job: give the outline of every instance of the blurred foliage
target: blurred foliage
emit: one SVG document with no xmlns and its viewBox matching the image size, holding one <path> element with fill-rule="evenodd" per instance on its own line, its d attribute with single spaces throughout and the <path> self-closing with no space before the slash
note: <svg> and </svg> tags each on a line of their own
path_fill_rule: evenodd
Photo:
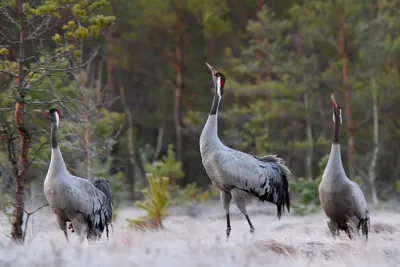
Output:
<svg viewBox="0 0 400 267">
<path fill-rule="evenodd" d="M 212 184 L 208 187 L 204 188 L 205 187 L 201 187 L 195 182 L 186 185 L 183 189 L 182 196 L 177 199 L 176 198 L 176 202 L 179 206 L 179 203 L 189 203 L 187 202 L 203 203 L 203 204 L 209 201 L 219 201 L 220 195 L 220 191 L 217 187 Z"/>
<path fill-rule="evenodd" d="M 294 213 L 297 214 L 304 215 L 304 214 L 316 212 L 320 207 L 319 193 L 318 189 L 319 185 L 322 180 L 322 176 L 327 164 L 329 158 L 329 154 L 326 154 L 321 160 L 318 165 L 320 169 L 320 174 L 317 179 L 311 180 L 301 177 L 297 180 L 295 182 L 291 182 L 290 187 L 291 185 L 291 191 L 295 197 L 297 201 L 294 203 L 293 208 Z"/>
<path fill-rule="evenodd" d="M 171 204 L 178 205 L 184 202 L 199 202 L 203 203 L 208 201 L 210 199 L 210 195 L 215 198 L 215 192 L 212 192 L 213 187 L 208 188 L 210 189 L 199 187 L 196 182 L 189 183 L 183 187 L 176 183 L 179 180 L 183 178 L 185 174 L 182 169 L 182 164 L 176 160 L 175 152 L 174 152 L 172 143 L 168 145 L 167 155 L 160 160 L 151 163 L 146 163 L 146 170 L 150 173 L 157 177 L 171 177 L 168 188 L 171 199 Z M 219 197 L 219 190 L 217 193 L 217 197 Z"/>
<path fill-rule="evenodd" d="M 209 200 L 210 196 L 210 195 L 209 191 L 198 187 L 196 182 L 192 182 L 194 183 L 187 184 L 183 191 L 183 201 L 186 202 L 198 202 L 203 203 Z"/>
<path fill-rule="evenodd" d="M 170 185 L 174 185 L 178 180 L 183 178 L 185 174 L 182 168 L 182 163 L 177 161 L 174 150 L 174 145 L 170 144 L 168 146 L 167 155 L 160 160 L 155 161 L 151 163 L 146 163 L 146 170 L 150 173 L 154 174 L 157 177 L 161 177 L 165 176 L 170 178 Z"/>
<path fill-rule="evenodd" d="M 293 194 L 297 197 L 297 201 L 293 206 L 293 210 L 295 214 L 301 214 L 301 215 L 317 211 L 320 206 L 318 187 L 322 179 L 321 178 L 313 180 L 309 180 L 301 177 L 296 182 L 291 184 Z"/>
<path fill-rule="evenodd" d="M 9 211 L 9 210 L 11 207 L 10 202 L 12 201 L 12 197 L 7 193 L 1 193 L 0 196 L 0 212 L 2 212 L 7 218 L 10 225 L 11 225 L 11 221 L 12 211 Z"/>
<path fill-rule="evenodd" d="M 162 221 L 168 214 L 167 210 L 170 205 L 170 198 L 168 193 L 168 189 L 169 177 L 162 177 L 152 174 L 148 174 L 148 179 L 149 185 L 147 189 L 142 190 L 144 195 L 145 199 L 144 201 L 138 201 L 135 205 L 147 212 L 147 216 L 134 219 L 126 219 L 130 227 L 142 229 L 151 228 L 163 228 Z"/>
<path fill-rule="evenodd" d="M 184 178 L 185 174 L 182 168 L 182 163 L 177 161 L 176 156 L 174 150 L 174 146 L 171 144 L 168 145 L 167 155 L 163 156 L 161 160 L 157 160 L 151 163 L 145 163 L 146 171 L 152 174 L 157 177 L 169 177 L 169 185 L 168 189 L 170 193 L 173 202 L 174 204 L 177 198 L 182 187 L 176 182 Z"/>
</svg>

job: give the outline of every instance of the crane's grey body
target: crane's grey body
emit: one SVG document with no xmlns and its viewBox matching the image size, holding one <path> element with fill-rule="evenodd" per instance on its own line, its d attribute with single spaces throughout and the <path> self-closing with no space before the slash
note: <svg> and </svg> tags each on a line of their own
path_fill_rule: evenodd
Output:
<svg viewBox="0 0 400 267">
<path fill-rule="evenodd" d="M 325 213 L 330 220 L 327 225 L 333 236 L 339 235 L 339 230 L 344 230 L 351 239 L 351 232 L 358 231 L 362 226 L 362 231 L 365 236 L 368 237 L 368 231 L 367 224 L 369 224 L 369 213 L 366 200 L 363 193 L 358 185 L 347 177 L 342 164 L 340 149 L 340 145 L 338 141 L 339 136 L 338 129 L 335 132 L 334 142 L 332 143 L 331 150 L 328 162 L 323 174 L 321 182 L 319 186 L 319 196 L 321 204 Z M 339 127 L 340 124 L 335 122 L 335 127 Z M 339 116 L 336 120 L 340 120 Z"/>
<path fill-rule="evenodd" d="M 111 222 L 112 216 L 112 198 L 109 184 L 105 179 L 99 178 L 91 180 L 85 179 L 71 175 L 68 171 L 66 167 L 60 150 L 55 140 L 55 133 L 56 129 L 53 123 L 52 128 L 52 139 L 53 146 L 51 152 L 51 159 L 49 167 L 44 183 L 44 194 L 51 208 L 56 215 L 57 221 L 66 238 L 68 239 L 66 224 L 70 222 L 82 241 L 85 235 L 90 239 L 95 239 L 100 238 L 105 228 L 108 235 L 108 226 Z"/>
<path fill-rule="evenodd" d="M 213 115 L 208 118 L 200 138 L 200 150 L 203 164 L 208 175 L 212 181 L 220 190 L 231 193 L 235 201 L 239 198 L 243 198 L 257 196 L 261 196 L 271 191 L 275 202 L 278 202 L 278 193 L 273 186 L 283 180 L 282 176 L 289 177 L 291 174 L 289 170 L 283 163 L 281 159 L 272 155 L 261 158 L 239 151 L 230 148 L 224 145 L 219 139 L 217 135 L 217 116 Z"/>
<path fill-rule="evenodd" d="M 225 210 L 227 217 L 227 235 L 229 238 L 231 227 L 230 228 L 229 209 L 232 198 L 239 209 L 245 216 L 250 226 L 250 230 L 253 234 L 254 228 L 247 214 L 246 207 L 246 201 L 253 197 L 257 197 L 260 201 L 268 201 L 277 204 L 278 217 L 280 218 L 282 209 L 286 206 L 287 210 L 290 211 L 290 204 L 288 180 L 291 174 L 290 170 L 286 167 L 282 159 L 271 155 L 265 156 L 261 158 L 239 151 L 230 148 L 224 145 L 220 140 L 218 136 L 217 123 L 217 111 L 222 93 L 216 87 L 212 109 L 200 137 L 200 151 L 203 164 L 207 174 L 215 186 L 220 189 L 221 204 Z M 213 75 L 220 73 L 214 71 Z"/>
</svg>

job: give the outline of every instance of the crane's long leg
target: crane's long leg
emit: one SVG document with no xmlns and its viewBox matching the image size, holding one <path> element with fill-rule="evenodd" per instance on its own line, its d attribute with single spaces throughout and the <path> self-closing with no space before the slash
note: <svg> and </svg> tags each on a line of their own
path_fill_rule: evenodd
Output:
<svg viewBox="0 0 400 267">
<path fill-rule="evenodd" d="M 78 236 L 80 242 L 82 243 L 84 241 L 85 237 L 85 229 L 81 222 L 75 218 L 71 222 L 75 231 Z"/>
<path fill-rule="evenodd" d="M 233 199 L 239 209 L 245 217 L 249 225 L 250 229 L 250 233 L 253 234 L 255 233 L 255 230 L 253 225 L 247 213 L 246 204 L 246 199 L 247 195 L 246 193 L 242 191 L 237 189 L 233 189 L 231 192 Z"/>
<path fill-rule="evenodd" d="M 334 239 L 335 238 L 339 235 L 339 231 L 338 227 L 336 223 L 332 222 L 332 220 L 328 220 L 330 221 L 327 221 L 327 224 L 330 231 Z"/>
<path fill-rule="evenodd" d="M 232 197 L 230 193 L 229 192 L 225 192 L 221 190 L 220 191 L 220 196 L 222 207 L 224 208 L 226 215 L 227 228 L 226 229 L 227 241 L 229 238 L 231 230 L 230 217 L 230 203 L 232 199 Z"/>
<path fill-rule="evenodd" d="M 63 219 L 58 216 L 56 216 L 57 220 L 57 224 L 58 223 L 61 230 L 62 230 L 67 241 L 69 241 L 67 230 L 67 226 L 66 228 L 67 222 L 63 220 Z"/>
<path fill-rule="evenodd" d="M 353 240 L 352 239 L 352 236 L 349 228 L 348 226 L 345 230 L 345 233 L 348 235 L 349 239 Z"/>
<path fill-rule="evenodd" d="M 251 222 L 249 217 L 246 213 L 245 216 L 250 227 L 250 233 L 253 234 L 255 233 L 255 231 L 254 227 Z"/>
</svg>

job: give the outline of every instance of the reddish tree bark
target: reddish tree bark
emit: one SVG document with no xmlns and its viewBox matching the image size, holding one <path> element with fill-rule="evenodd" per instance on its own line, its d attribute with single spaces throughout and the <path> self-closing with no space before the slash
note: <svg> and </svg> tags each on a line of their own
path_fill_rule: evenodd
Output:
<svg viewBox="0 0 400 267">
<path fill-rule="evenodd" d="M 24 33 L 23 16 L 24 16 L 22 8 L 23 0 L 18 0 L 18 9 L 20 29 L 19 51 L 18 70 L 17 85 L 19 89 L 19 98 L 17 101 L 14 116 L 18 132 L 20 145 L 19 148 L 19 163 L 18 170 L 15 170 L 16 187 L 15 190 L 15 206 L 11 220 L 12 224 L 11 231 L 11 236 L 13 240 L 19 241 L 23 241 L 23 232 L 22 227 L 23 221 L 24 199 L 24 186 L 27 180 L 28 158 L 28 152 L 30 140 L 30 135 L 25 127 L 23 118 L 24 108 L 24 91 L 22 77 L 23 73 L 22 62 L 24 58 Z"/>
<path fill-rule="evenodd" d="M 348 84 L 348 72 L 347 57 L 345 45 L 344 28 L 344 12 L 342 9 L 340 21 L 339 35 L 340 51 L 341 51 L 342 67 L 343 84 L 345 91 L 346 117 L 346 124 L 348 131 L 348 154 L 349 174 L 351 178 L 354 177 L 355 151 L 356 153 L 355 142 L 355 129 L 352 116 L 351 102 L 351 93 L 350 88 Z"/>
</svg>

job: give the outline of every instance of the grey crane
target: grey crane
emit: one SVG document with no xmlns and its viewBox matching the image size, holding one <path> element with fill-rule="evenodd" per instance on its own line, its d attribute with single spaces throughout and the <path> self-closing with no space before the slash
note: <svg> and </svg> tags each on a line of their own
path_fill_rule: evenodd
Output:
<svg viewBox="0 0 400 267">
<path fill-rule="evenodd" d="M 354 233 L 356 228 L 359 234 L 360 227 L 364 236 L 368 240 L 368 232 L 370 220 L 369 213 L 366 200 L 362 191 L 358 185 L 347 177 L 342 164 L 339 140 L 339 131 L 342 120 L 342 111 L 341 106 L 337 104 L 334 95 L 330 94 L 333 107 L 333 120 L 334 124 L 333 139 L 331 150 L 328 162 L 323 174 L 321 182 L 319 186 L 319 196 L 320 202 L 326 215 L 330 219 L 327 223 L 330 231 L 333 237 L 339 235 L 339 230 L 345 231 L 349 238 L 352 239 L 352 232 Z"/>
<path fill-rule="evenodd" d="M 255 232 L 253 224 L 251 222 L 246 209 L 246 202 L 253 197 L 257 198 L 261 201 L 266 201 L 276 204 L 277 208 L 277 215 L 280 220 L 282 209 L 286 208 L 290 213 L 290 207 L 289 180 L 291 173 L 281 158 L 273 155 L 268 155 L 259 157 L 229 148 L 220 141 L 217 130 L 217 115 L 219 106 L 224 90 L 225 80 L 225 76 L 206 63 L 211 71 L 215 87 L 214 97 L 209 115 L 200 137 L 200 150 L 203 164 L 207 174 L 214 185 L 220 189 L 220 197 L 222 206 L 225 210 L 227 227 L 226 232 L 227 239 L 229 238 L 231 230 L 230 217 L 230 202 L 233 199 L 239 209 L 244 215 L 250 227 L 250 234 Z"/>
<path fill-rule="evenodd" d="M 51 131 L 51 158 L 47 174 L 44 183 L 44 194 L 51 208 L 55 214 L 57 221 L 67 240 L 68 240 L 67 226 L 67 222 L 71 222 L 73 231 L 77 233 L 81 242 L 86 237 L 90 240 L 100 239 L 105 228 L 108 238 L 108 225 L 111 224 L 112 216 L 112 208 L 113 204 L 110 185 L 107 180 L 100 178 L 96 178 L 90 180 L 71 175 L 67 169 L 61 152 L 58 145 L 56 133 L 60 125 L 60 110 L 53 108 L 46 114 L 52 122 Z"/>
</svg>

